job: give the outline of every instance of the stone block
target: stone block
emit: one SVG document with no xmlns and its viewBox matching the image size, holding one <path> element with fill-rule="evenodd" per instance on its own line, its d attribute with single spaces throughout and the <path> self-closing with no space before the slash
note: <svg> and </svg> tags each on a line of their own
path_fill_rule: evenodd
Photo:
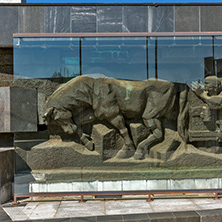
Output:
<svg viewBox="0 0 222 222">
<path fill-rule="evenodd" d="M 92 138 L 94 142 L 95 146 L 95 151 L 99 153 L 101 156 L 103 160 L 105 160 L 114 157 L 116 153 L 120 150 L 124 143 L 123 139 L 120 135 L 120 134 L 115 131 L 114 129 L 110 129 L 106 126 L 102 124 L 97 124 L 93 126 L 92 133 Z"/>
<path fill-rule="evenodd" d="M 5 202 L 10 199 L 11 199 L 12 193 L 12 184 L 14 180 L 14 151 L 11 149 L 0 149 L 0 204 Z"/>
<path fill-rule="evenodd" d="M 28 132 L 37 131 L 37 95 L 35 89 L 29 89 L 13 87 L 1 87 L 0 90 L 0 132 L 6 133 L 7 132 Z"/>
<path fill-rule="evenodd" d="M 133 141 L 136 147 L 137 147 L 139 143 L 149 136 L 150 132 L 149 129 L 142 124 L 140 123 L 131 123 L 130 126 L 131 133 Z"/>
<path fill-rule="evenodd" d="M 97 8 L 97 22 L 98 32 L 122 32 L 122 7 L 120 6 L 102 6 Z"/>
<path fill-rule="evenodd" d="M 201 222 L 209 222 L 209 221 L 213 222 L 222 221 L 222 210 L 220 209 L 216 209 L 214 210 L 203 210 L 197 211 L 195 212 L 199 215 L 200 219 Z"/>
<path fill-rule="evenodd" d="M 222 12 L 222 6 L 200 6 L 201 8 L 201 31 L 221 31 L 222 29 L 222 25 L 221 21 L 222 19 L 222 15 L 221 10 Z"/>
<path fill-rule="evenodd" d="M 44 29 L 46 33 L 69 33 L 71 32 L 70 27 L 70 7 L 68 6 L 50 6 L 48 7 L 44 7 L 45 10 L 44 15 Z"/>
<path fill-rule="evenodd" d="M 178 32 L 197 32 L 200 30 L 199 23 L 199 11 L 200 7 L 198 6 L 175 6 L 175 31 Z"/>
<path fill-rule="evenodd" d="M 10 148 L 14 147 L 14 137 L 12 133 L 1 133 L 0 136 L 0 150 L 1 148 L 1 147 L 6 148 Z"/>
<path fill-rule="evenodd" d="M 73 6 L 71 9 L 71 26 L 72 30 L 71 30 L 73 33 L 96 32 L 96 7 L 92 6 Z"/>
<path fill-rule="evenodd" d="M 123 9 L 123 32 L 147 32 L 148 30 L 148 10 L 147 6 L 133 6 L 135 7 L 129 6 L 124 6 Z"/>
<path fill-rule="evenodd" d="M 187 222 L 185 221 L 194 222 L 199 222 L 200 220 L 199 215 L 194 211 L 185 211 L 183 212 L 173 212 L 173 214 L 176 218 L 176 221 L 179 222 Z"/>
<path fill-rule="evenodd" d="M 174 6 L 157 6 L 159 7 L 152 6 L 148 6 L 148 32 L 173 32 L 174 30 Z"/>
<path fill-rule="evenodd" d="M 44 7 L 38 6 L 39 7 L 31 6 L 22 6 L 18 8 L 18 32 L 21 33 L 43 33 L 44 31 Z"/>
<path fill-rule="evenodd" d="M 17 33 L 18 31 L 18 7 L 16 6 L 0 6 L 0 28 L 1 32 L 0 45 L 4 45 L 11 46 L 13 45 L 13 33 Z"/>
</svg>

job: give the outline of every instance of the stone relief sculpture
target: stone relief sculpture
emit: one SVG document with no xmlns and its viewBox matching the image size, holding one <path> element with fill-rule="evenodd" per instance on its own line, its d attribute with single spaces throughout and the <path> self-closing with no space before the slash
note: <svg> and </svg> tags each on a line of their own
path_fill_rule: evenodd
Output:
<svg viewBox="0 0 222 222">
<path fill-rule="evenodd" d="M 121 159 L 128 158 L 132 156 L 136 159 L 144 159 L 147 152 L 151 145 L 161 142 L 164 138 L 164 128 L 163 123 L 165 120 L 174 121 L 176 125 L 176 129 L 181 139 L 186 143 L 188 139 L 188 87 L 184 84 L 175 83 L 155 80 L 141 81 L 132 81 L 103 78 L 95 79 L 85 76 L 81 76 L 73 79 L 59 87 L 47 100 L 47 108 L 44 116 L 46 125 L 51 125 L 55 124 L 61 127 L 63 131 L 71 135 L 77 134 L 82 144 L 89 150 L 94 150 L 94 140 L 82 130 L 82 125 L 97 121 L 104 122 L 110 125 L 120 133 L 124 141 L 121 149 L 116 153 L 115 157 Z M 128 122 L 135 123 L 140 123 L 145 126 L 147 132 L 145 137 L 140 141 L 135 142 L 135 139 L 132 139 L 134 133 L 130 131 Z"/>
<path fill-rule="evenodd" d="M 195 136 L 194 133 L 195 129 L 191 129 L 191 134 L 193 134 L 191 137 L 191 141 L 196 141 L 200 140 L 205 141 L 213 140 L 217 141 L 221 141 L 222 137 L 222 86 L 221 79 L 215 76 L 209 76 L 205 78 L 205 86 L 202 90 L 199 83 L 192 85 L 193 91 L 199 100 L 194 107 L 191 103 L 190 117 L 195 121 L 190 123 L 190 129 L 193 125 L 197 125 L 198 117 L 199 119 L 199 137 Z M 195 98 L 192 95 L 191 98 Z"/>
</svg>

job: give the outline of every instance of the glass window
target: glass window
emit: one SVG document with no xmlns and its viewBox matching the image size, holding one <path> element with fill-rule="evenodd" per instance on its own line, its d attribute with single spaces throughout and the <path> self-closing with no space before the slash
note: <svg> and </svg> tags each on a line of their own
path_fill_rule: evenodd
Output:
<svg viewBox="0 0 222 222">
<path fill-rule="evenodd" d="M 74 76 L 79 75 L 79 39 L 75 38 L 14 38 L 14 74 L 15 78 L 54 78 L 65 77 L 69 78 Z"/>
<path fill-rule="evenodd" d="M 149 78 L 156 78 L 169 81 L 185 83 L 189 84 L 193 81 L 203 81 L 204 76 L 214 75 L 214 66 L 212 62 L 213 54 L 212 37 L 150 37 L 148 42 L 149 46 Z"/>
<path fill-rule="evenodd" d="M 121 79 L 138 80 L 144 80 L 147 78 L 146 57 L 146 38 L 135 38 L 127 37 L 111 38 L 82 38 L 82 75 L 96 75 L 103 76 Z"/>
</svg>

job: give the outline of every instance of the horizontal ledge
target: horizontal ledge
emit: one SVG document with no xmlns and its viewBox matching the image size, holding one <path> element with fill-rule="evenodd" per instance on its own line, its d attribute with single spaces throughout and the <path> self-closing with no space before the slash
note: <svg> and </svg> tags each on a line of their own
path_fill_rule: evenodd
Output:
<svg viewBox="0 0 222 222">
<path fill-rule="evenodd" d="M 71 37 L 120 37 L 177 37 L 202 36 L 222 36 L 222 32 L 135 32 L 127 33 L 125 32 L 121 33 L 117 32 L 119 33 L 15 33 L 13 34 L 13 38 L 24 38 L 22 37 L 31 38 L 37 38 L 41 37 L 48 38 L 52 38 Z"/>
</svg>

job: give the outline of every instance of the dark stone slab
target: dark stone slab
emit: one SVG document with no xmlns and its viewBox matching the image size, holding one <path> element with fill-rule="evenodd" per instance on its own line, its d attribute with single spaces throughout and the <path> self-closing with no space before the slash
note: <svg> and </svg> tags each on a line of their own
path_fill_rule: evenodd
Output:
<svg viewBox="0 0 222 222">
<path fill-rule="evenodd" d="M 97 222 L 97 218 L 95 217 L 80 217 L 78 218 L 72 218 L 71 217 L 70 222 Z"/>
<path fill-rule="evenodd" d="M 11 109 L 11 131 L 14 132 L 33 132 L 37 131 L 37 91 L 34 89 L 29 89 L 13 87 L 14 88 L 10 88 L 11 93 L 10 91 L 11 97 L 10 95 Z"/>
<path fill-rule="evenodd" d="M 18 7 L 16 6 L 0 6 L 0 28 L 1 32 L 0 45 L 4 45 L 3 46 L 7 45 L 12 46 L 13 44 L 13 33 L 19 32 L 18 31 Z"/>
<path fill-rule="evenodd" d="M 199 6 L 175 6 L 175 31 L 178 32 L 198 32 L 199 30 Z"/>
<path fill-rule="evenodd" d="M 102 6 L 97 8 L 97 22 L 98 32 L 122 32 L 122 7 L 120 6 Z"/>
<path fill-rule="evenodd" d="M 46 33 L 69 33 L 71 32 L 70 27 L 70 14 L 71 8 L 67 6 L 47 6 L 49 7 L 45 7 L 44 22 L 44 29 Z"/>
<path fill-rule="evenodd" d="M 1 148 L 0 150 L 0 204 L 5 202 L 11 199 L 12 193 L 12 183 L 14 180 L 14 152 L 13 150 L 9 150 L 1 151 Z M 0 218 L 1 220 L 1 216 Z"/>
<path fill-rule="evenodd" d="M 222 210 L 220 209 L 216 210 L 208 210 L 196 211 L 197 213 L 200 217 L 200 221 L 203 222 L 211 222 L 222 221 Z"/>
<path fill-rule="evenodd" d="M 38 6 L 39 7 L 31 6 L 20 6 L 18 10 L 18 32 L 21 33 L 40 33 L 44 32 L 44 7 Z"/>
<path fill-rule="evenodd" d="M 157 7 L 153 6 L 149 6 L 148 9 L 148 32 L 173 32 L 174 30 L 174 10 L 173 6 L 159 6 Z"/>
<path fill-rule="evenodd" d="M 176 222 L 176 219 L 174 215 L 170 212 L 165 212 L 167 213 L 149 213 L 148 215 L 150 219 L 150 221 L 155 222 Z"/>
<path fill-rule="evenodd" d="M 22 132 L 27 131 L 25 132 L 37 131 L 37 94 L 35 89 L 29 89 L 14 87 L 0 87 L 0 132 L 6 133 L 17 132 Z"/>
<path fill-rule="evenodd" d="M 72 30 L 70 30 L 74 33 L 78 33 L 78 32 L 82 33 L 89 32 L 96 32 L 96 7 L 90 6 L 73 6 L 71 9 L 71 24 Z"/>
<path fill-rule="evenodd" d="M 113 222 L 123 222 L 124 220 L 123 221 L 123 216 L 121 215 L 110 215 L 108 216 L 98 216 L 97 218 L 97 222 L 107 222 L 105 221 L 110 222 L 112 221 Z"/>
<path fill-rule="evenodd" d="M 14 145 L 14 137 L 12 133 L 3 133 L 1 134 L 0 135 L 0 149 L 1 151 L 1 147 L 7 148 L 8 147 L 13 147 Z"/>
<path fill-rule="evenodd" d="M 123 215 L 124 222 L 138 221 L 139 222 L 146 222 L 150 221 L 148 214 L 129 214 L 127 215 Z"/>
<path fill-rule="evenodd" d="M 193 222 L 198 222 L 200 221 L 199 216 L 195 211 L 186 211 L 182 212 L 173 212 L 173 214 L 176 218 L 176 222 L 188 222 L 186 221 Z"/>
<path fill-rule="evenodd" d="M 201 31 L 221 31 L 222 29 L 222 10 L 222 6 L 200 6 L 201 8 Z"/>
<path fill-rule="evenodd" d="M 146 6 L 123 6 L 123 32 L 147 32 L 148 30 L 148 7 Z"/>
</svg>

